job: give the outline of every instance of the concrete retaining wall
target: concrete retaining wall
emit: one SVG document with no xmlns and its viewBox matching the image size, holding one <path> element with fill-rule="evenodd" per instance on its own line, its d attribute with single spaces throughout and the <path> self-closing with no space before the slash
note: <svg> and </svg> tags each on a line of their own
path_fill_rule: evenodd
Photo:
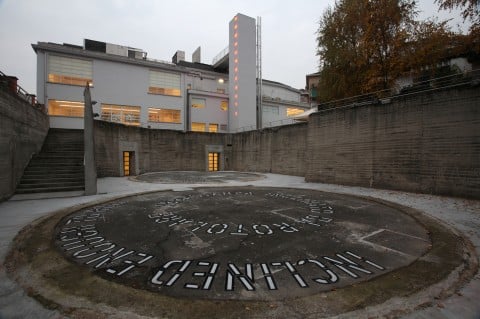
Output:
<svg viewBox="0 0 480 319">
<path fill-rule="evenodd" d="M 306 137 L 308 126 L 306 123 L 270 128 L 258 131 L 250 131 L 233 135 L 232 154 L 233 169 L 240 171 L 267 172 L 290 175 L 305 176 L 305 163 Z"/>
<path fill-rule="evenodd" d="M 134 159 L 135 163 L 135 174 L 159 171 L 177 171 L 182 170 L 205 171 L 207 167 L 207 155 L 208 148 L 222 151 L 224 157 L 221 161 L 223 170 L 233 170 L 229 165 L 230 149 L 227 145 L 231 136 L 227 134 L 203 133 L 184 133 L 179 131 L 163 130 L 156 130 L 127 126 L 121 124 L 99 121 L 95 121 L 95 136 L 97 169 L 99 177 L 112 176 L 122 176 L 122 151 L 135 151 Z"/>
<path fill-rule="evenodd" d="M 49 123 L 48 116 L 43 112 L 4 89 L 0 87 L 0 184 L 0 201 L 12 196 L 25 168 L 28 164 L 33 154 L 40 151 L 49 128 Z"/>
<path fill-rule="evenodd" d="M 305 176 L 307 181 L 403 190 L 413 192 L 480 198 L 480 89 L 476 88 L 452 89 L 394 99 L 388 104 L 380 104 L 324 111 L 311 116 L 308 129 L 307 171 Z"/>
<path fill-rule="evenodd" d="M 329 110 L 312 115 L 308 123 L 292 125 L 234 134 L 186 133 L 176 131 L 143 129 L 105 122 L 96 121 L 96 151 L 99 176 L 122 176 L 121 151 L 135 151 L 135 174 L 157 171 L 178 170 L 207 170 L 206 148 L 211 147 L 221 150 L 223 156 L 221 160 L 224 170 L 267 172 L 300 176 L 305 176 L 307 181 L 401 190 L 416 192 L 476 198 L 480 198 L 480 90 L 476 87 L 453 89 L 393 99 L 388 103 Z"/>
</svg>

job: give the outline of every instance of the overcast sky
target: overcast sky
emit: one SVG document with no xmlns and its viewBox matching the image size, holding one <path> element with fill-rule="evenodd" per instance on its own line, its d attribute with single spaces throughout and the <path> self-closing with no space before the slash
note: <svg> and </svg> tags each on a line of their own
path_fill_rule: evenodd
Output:
<svg viewBox="0 0 480 319">
<path fill-rule="evenodd" d="M 30 93 L 36 93 L 36 55 L 31 47 L 32 43 L 43 42 L 66 43 L 83 45 L 83 39 L 86 38 L 143 49 L 152 58 L 170 61 L 176 50 L 185 50 L 187 60 L 191 61 L 191 54 L 200 45 L 202 49 L 202 62 L 210 64 L 213 57 L 228 45 L 228 23 L 237 12 L 256 18 L 261 15 L 262 19 L 263 78 L 284 83 L 297 88 L 305 88 L 305 75 L 317 71 L 319 62 L 316 54 L 316 32 L 321 15 L 326 7 L 334 4 L 334 0 L 298 0 L 294 1 L 268 0 L 177 0 L 173 1 L 135 0 L 0 0 L 0 71 L 8 75 L 13 75 L 19 77 L 19 84 Z M 443 19 L 454 18 L 454 25 L 463 24 L 458 12 L 438 12 L 437 7 L 433 0 L 420 0 L 418 9 L 422 11 L 419 18 L 438 16 Z"/>
</svg>

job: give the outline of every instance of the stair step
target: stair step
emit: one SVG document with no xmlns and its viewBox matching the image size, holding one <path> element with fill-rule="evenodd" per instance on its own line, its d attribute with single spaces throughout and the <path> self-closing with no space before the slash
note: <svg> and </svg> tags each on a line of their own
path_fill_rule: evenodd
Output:
<svg viewBox="0 0 480 319">
<path fill-rule="evenodd" d="M 77 180 L 79 181 L 69 182 L 49 182 L 29 183 L 25 183 L 21 182 L 18 186 L 17 189 L 23 189 L 40 188 L 61 187 L 72 187 L 83 186 L 85 181 L 81 180 Z"/>
<path fill-rule="evenodd" d="M 29 193 L 49 192 L 72 191 L 84 190 L 84 134 L 83 130 L 54 129 L 50 129 L 40 152 L 33 157 L 25 170 L 20 183 L 17 188 L 16 193 L 22 194 Z"/>
<path fill-rule="evenodd" d="M 83 175 L 73 176 L 69 174 L 70 175 L 57 176 L 53 177 L 50 175 L 38 176 L 30 176 L 32 175 L 22 177 L 20 184 L 31 184 L 52 183 L 75 182 L 84 180 L 84 176 Z"/>
<path fill-rule="evenodd" d="M 73 169 L 71 168 L 75 169 L 79 167 L 83 167 L 83 160 L 81 161 L 73 162 L 71 163 L 53 162 L 46 161 L 37 163 L 30 163 L 27 168 L 27 170 L 30 168 L 42 168 L 51 169 L 57 167 L 64 170 L 68 168 Z"/>
<path fill-rule="evenodd" d="M 58 192 L 71 191 L 77 191 L 84 190 L 84 186 L 67 187 L 61 186 L 57 186 L 59 187 L 39 188 L 21 189 L 17 189 L 16 193 L 18 194 L 35 193 Z"/>
</svg>

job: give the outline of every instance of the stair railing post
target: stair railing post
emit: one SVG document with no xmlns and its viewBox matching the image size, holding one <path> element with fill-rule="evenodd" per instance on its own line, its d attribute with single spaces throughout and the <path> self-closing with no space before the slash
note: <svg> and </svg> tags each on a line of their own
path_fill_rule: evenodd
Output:
<svg viewBox="0 0 480 319">
<path fill-rule="evenodd" d="M 85 196 L 97 194 L 97 176 L 95 160 L 94 127 L 93 116 L 93 111 L 89 83 L 87 83 L 84 92 L 84 164 L 85 186 Z"/>
</svg>

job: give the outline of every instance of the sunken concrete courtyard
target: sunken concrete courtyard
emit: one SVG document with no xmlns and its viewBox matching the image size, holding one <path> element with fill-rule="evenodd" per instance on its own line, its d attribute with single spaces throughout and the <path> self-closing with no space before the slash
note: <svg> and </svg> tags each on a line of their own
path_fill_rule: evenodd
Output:
<svg viewBox="0 0 480 319">
<path fill-rule="evenodd" d="M 438 309 L 439 300 L 457 296 L 463 285 L 474 277 L 478 266 L 475 248 L 467 237 L 415 207 L 415 202 L 398 203 L 404 192 L 388 202 L 385 194 L 361 195 L 356 191 L 341 189 L 319 189 L 321 184 L 306 184 L 297 178 L 268 174 L 227 172 L 202 173 L 198 172 L 161 172 L 130 178 L 113 178 L 99 181 L 101 191 L 109 190 L 93 200 L 67 200 L 63 208 L 34 221 L 17 235 L 6 259 L 7 272 L 28 295 L 36 300 L 47 315 L 75 318 L 317 318 L 337 316 L 354 317 L 414 317 L 426 309 Z M 135 192 L 116 192 L 114 190 L 134 188 Z M 39 199 L 41 207 L 50 199 Z"/>
</svg>

